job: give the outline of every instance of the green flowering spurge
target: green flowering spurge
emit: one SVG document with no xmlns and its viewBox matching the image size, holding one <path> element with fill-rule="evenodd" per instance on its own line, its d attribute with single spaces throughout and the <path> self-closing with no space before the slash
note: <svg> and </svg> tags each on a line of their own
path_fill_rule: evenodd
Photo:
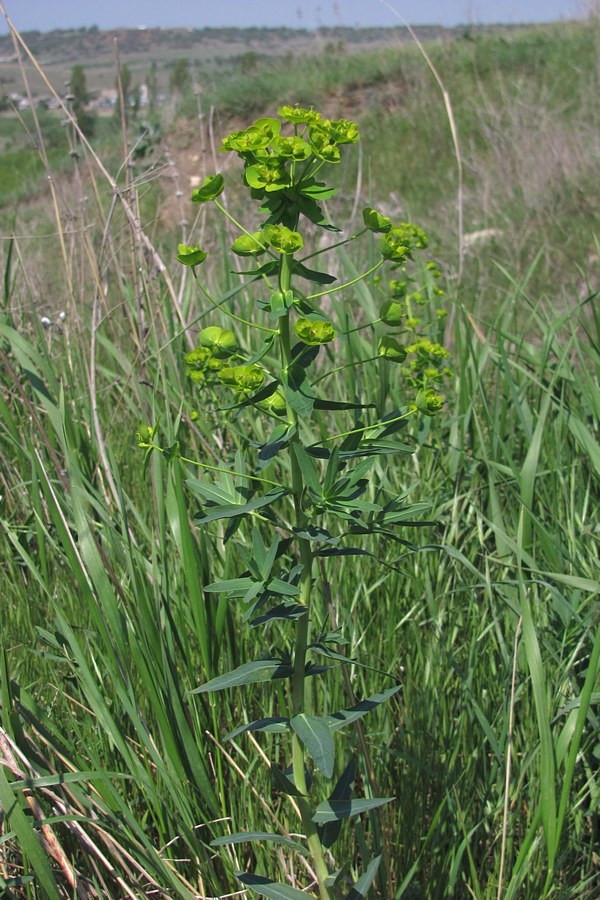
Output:
<svg viewBox="0 0 600 900">
<path fill-rule="evenodd" d="M 382 541 L 394 539 L 400 522 L 418 518 L 400 497 L 390 497 L 376 476 L 408 449 L 398 438 L 411 416 L 432 416 L 443 407 L 440 385 L 448 374 L 446 350 L 422 331 L 424 306 L 435 308 L 439 294 L 439 271 L 433 262 L 414 260 L 427 246 L 427 236 L 414 224 L 395 222 L 370 207 L 363 211 L 364 227 L 352 236 L 336 238 L 328 251 L 309 249 L 320 229 L 339 233 L 322 204 L 336 193 L 323 179 L 360 137 L 354 121 L 325 119 L 314 110 L 282 105 L 276 117 L 263 118 L 223 139 L 221 151 L 237 153 L 243 166 L 242 179 L 258 209 L 260 228 L 240 229 L 231 252 L 249 259 L 250 274 L 262 288 L 257 318 L 248 322 L 211 297 L 198 271 L 207 254 L 199 247 L 179 245 L 178 260 L 191 268 L 203 294 L 217 310 L 222 320 L 199 331 L 198 344 L 182 361 L 198 395 L 195 407 L 228 409 L 228 416 L 262 418 L 267 439 L 259 446 L 248 439 L 230 462 L 219 447 L 220 466 L 197 463 L 205 477 L 187 481 L 199 506 L 198 527 L 217 530 L 226 544 L 235 533 L 245 561 L 240 571 L 205 586 L 205 591 L 239 605 L 243 622 L 265 631 L 265 654 L 198 686 L 194 693 L 210 693 L 272 683 L 278 715 L 233 725 L 230 740 L 248 732 L 268 732 L 272 753 L 271 777 L 277 792 L 289 795 L 300 814 L 295 842 L 276 834 L 237 832 L 214 839 L 213 846 L 264 840 L 283 844 L 306 856 L 315 879 L 305 887 L 322 900 L 365 897 L 376 877 L 381 878 L 381 892 L 386 896 L 385 865 L 377 876 L 385 845 L 364 858 L 364 839 L 354 859 L 338 858 L 335 845 L 345 822 L 392 801 L 355 787 L 356 764 L 338 735 L 399 691 L 398 683 L 383 684 L 380 692 L 344 709 L 326 709 L 326 679 L 340 677 L 340 669 L 352 661 L 341 651 L 348 642 L 339 631 L 327 632 L 323 574 L 336 557 L 363 554 L 360 535 L 379 535 Z M 375 398 L 350 396 L 334 400 L 327 395 L 327 377 L 349 366 L 380 366 L 388 382 L 405 382 L 406 405 L 376 413 Z M 354 299 L 353 285 L 368 278 L 380 297 L 380 317 L 346 332 L 333 326 L 322 302 L 334 293 L 342 303 Z M 320 266 L 318 271 L 307 266 L 308 259 L 329 254 L 361 237 L 369 242 L 376 261 L 366 272 L 342 285 Z M 277 882 L 267 873 L 239 872 L 237 878 L 248 888 L 267 897 L 306 899 L 307 893 Z M 137 442 L 147 452 L 159 451 L 187 466 L 178 444 L 162 449 L 154 426 L 141 426 Z M 193 203 L 209 203 L 228 216 L 218 200 L 225 182 L 219 173 L 206 179 L 192 197 Z M 371 354 L 346 353 L 353 331 L 369 328 L 373 337 Z M 275 621 L 289 636 L 277 655 L 268 652 L 268 631 Z M 240 320 L 261 339 L 251 351 L 243 347 L 233 329 Z M 348 874 L 360 862 L 362 873 L 353 885 Z"/>
</svg>

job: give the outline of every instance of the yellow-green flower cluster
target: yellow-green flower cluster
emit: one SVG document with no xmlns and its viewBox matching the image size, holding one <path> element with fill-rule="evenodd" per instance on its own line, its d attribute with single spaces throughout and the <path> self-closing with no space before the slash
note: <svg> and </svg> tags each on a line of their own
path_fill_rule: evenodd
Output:
<svg viewBox="0 0 600 900">
<path fill-rule="evenodd" d="M 201 331 L 198 338 L 198 345 L 184 356 L 187 376 L 196 383 L 213 383 L 228 359 L 236 354 L 238 350 L 237 339 L 232 331 L 215 326 L 209 326 Z"/>
</svg>

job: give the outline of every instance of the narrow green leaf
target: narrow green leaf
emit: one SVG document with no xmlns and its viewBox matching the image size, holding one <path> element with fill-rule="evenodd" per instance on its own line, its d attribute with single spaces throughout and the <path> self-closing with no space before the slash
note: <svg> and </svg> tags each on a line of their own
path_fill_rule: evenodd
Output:
<svg viewBox="0 0 600 900">
<path fill-rule="evenodd" d="M 229 733 L 225 735 L 224 740 L 232 740 L 241 734 L 246 732 L 257 731 L 269 733 L 282 733 L 288 730 L 289 726 L 289 719 L 282 717 L 269 717 L 261 719 L 239 726 Z"/>
<path fill-rule="evenodd" d="M 340 884 L 350 872 L 351 866 L 350 862 L 346 862 L 341 868 L 329 875 L 325 882 L 326 886 L 330 888 Z"/>
<path fill-rule="evenodd" d="M 337 280 L 335 276 L 308 268 L 298 261 L 294 261 L 293 268 L 293 273 L 307 280 L 320 285 L 332 284 Z"/>
<path fill-rule="evenodd" d="M 231 579 L 210 583 L 204 586 L 205 591 L 211 593 L 226 593 L 235 596 L 242 596 L 249 588 L 255 584 L 254 579 L 247 577 Z"/>
<path fill-rule="evenodd" d="M 322 489 L 321 485 L 314 462 L 306 452 L 303 446 L 298 443 L 293 443 L 293 451 L 301 471 L 304 483 L 318 498 L 322 493 Z"/>
<path fill-rule="evenodd" d="M 312 412 L 315 398 L 311 394 L 309 382 L 304 367 L 298 363 L 294 363 L 283 373 L 284 391 L 287 401 L 292 409 L 301 417 L 306 418 L 310 416 Z"/>
<path fill-rule="evenodd" d="M 256 496 L 244 504 L 230 504 L 211 507 L 208 507 L 207 511 L 196 514 L 195 520 L 203 524 L 220 519 L 232 518 L 246 515 L 258 509 L 263 508 L 272 504 L 287 494 L 289 490 L 282 488 L 277 488 L 264 495 Z"/>
<path fill-rule="evenodd" d="M 287 423 L 276 426 L 266 443 L 260 449 L 258 458 L 259 462 L 259 468 L 264 468 L 288 443 L 293 434 L 293 430 Z"/>
<path fill-rule="evenodd" d="M 269 581 L 268 590 L 274 594 L 286 597 L 297 597 L 301 594 L 299 587 L 294 584 L 277 577 L 274 577 Z"/>
<path fill-rule="evenodd" d="M 288 620 L 293 621 L 307 614 L 307 606 L 300 604 L 290 604 L 282 603 L 272 608 L 260 616 L 250 621 L 250 627 L 256 627 L 274 620 Z"/>
<path fill-rule="evenodd" d="M 215 678 L 190 692 L 192 694 L 212 692 L 238 686 L 269 681 L 274 679 L 290 677 L 293 673 L 293 667 L 276 659 L 254 661 L 244 664 L 229 672 Z"/>
<path fill-rule="evenodd" d="M 556 800 L 556 779 L 555 749 L 553 744 L 545 671 L 532 613 L 528 592 L 522 587 L 521 592 L 521 611 L 523 619 L 523 637 L 527 661 L 530 673 L 540 741 L 540 805 L 544 832 L 550 866 L 554 864 L 557 809 Z"/>
<path fill-rule="evenodd" d="M 333 774 L 334 762 L 334 742 L 328 722 L 323 718 L 302 714 L 295 715 L 290 721 L 290 726 L 298 736 L 316 765 L 326 778 L 331 778 Z"/>
<path fill-rule="evenodd" d="M 401 689 L 402 685 L 397 685 L 385 691 L 374 695 L 359 702 L 349 709 L 343 710 L 330 716 L 325 717 L 328 721 L 330 730 L 335 731 L 345 727 L 363 716 L 392 697 Z"/>
<path fill-rule="evenodd" d="M 350 801 L 352 794 L 352 790 L 356 772 L 356 760 L 351 758 L 338 780 L 329 798 L 329 802 L 336 801 Z M 318 826 L 319 836 L 324 847 L 331 848 L 340 835 L 342 827 L 342 820 L 335 820 Z"/>
<path fill-rule="evenodd" d="M 16 833 L 21 849 L 26 855 L 46 896 L 51 900 L 59 900 L 60 895 L 47 857 L 34 831 L 31 820 L 26 816 L 13 792 L 11 785 L 6 776 L 2 765 L 0 765 L 0 807 L 7 819 L 11 829 Z"/>
<path fill-rule="evenodd" d="M 597 475 L 600 476 L 600 446 L 586 425 L 579 419 L 569 414 L 568 421 L 568 425 L 571 432 L 580 447 L 587 456 Z"/>
<path fill-rule="evenodd" d="M 257 893 L 273 900 L 306 900 L 309 895 L 290 886 L 274 882 L 265 877 L 251 873 L 236 873 L 236 877 L 246 886 L 250 888 Z"/>
<path fill-rule="evenodd" d="M 187 479 L 186 484 L 190 491 L 198 495 L 207 502 L 214 504 L 219 504 L 234 503 L 240 499 L 240 495 L 233 485 L 229 476 L 223 476 L 220 482 L 210 482 L 198 479 Z M 225 478 L 229 479 L 228 483 Z"/>
<path fill-rule="evenodd" d="M 301 797 L 305 795 L 297 788 L 292 780 L 275 765 L 270 766 L 271 780 L 273 787 L 289 796 Z"/>
<path fill-rule="evenodd" d="M 337 544 L 340 539 L 338 536 L 333 536 L 330 532 L 325 529 L 315 525 L 309 525 L 305 528 L 294 528 L 293 531 L 298 537 L 304 540 L 310 540 L 322 543 Z"/>
<path fill-rule="evenodd" d="M 380 807 L 394 801 L 393 797 L 387 798 L 372 798 L 345 800 L 340 801 L 334 800 L 321 802 L 316 808 L 312 818 L 313 822 L 317 824 L 323 824 L 349 818 Z"/>
<path fill-rule="evenodd" d="M 364 900 L 367 896 L 369 890 L 376 876 L 381 860 L 382 856 L 378 856 L 370 861 L 363 874 L 355 884 L 347 895 L 345 900 Z"/>
<path fill-rule="evenodd" d="M 77 771 L 75 772 L 63 772 L 59 774 L 21 779 L 17 781 L 11 782 L 11 787 L 14 792 L 26 789 L 34 789 L 65 784 L 76 784 L 80 782 L 90 782 L 106 780 L 128 780 L 133 776 L 123 773 L 108 771 L 104 772 L 96 771 Z"/>
<path fill-rule="evenodd" d="M 376 404 L 360 404 L 343 401 L 336 401 L 316 398 L 314 404 L 314 408 L 322 410 L 353 410 L 370 409 L 375 408 Z"/>
<path fill-rule="evenodd" d="M 279 844 L 288 847 L 305 856 L 308 856 L 308 850 L 298 842 L 284 836 L 276 834 L 261 832 L 240 832 L 214 839 L 210 843 L 210 847 L 218 847 L 256 841 L 265 841 Z"/>
</svg>

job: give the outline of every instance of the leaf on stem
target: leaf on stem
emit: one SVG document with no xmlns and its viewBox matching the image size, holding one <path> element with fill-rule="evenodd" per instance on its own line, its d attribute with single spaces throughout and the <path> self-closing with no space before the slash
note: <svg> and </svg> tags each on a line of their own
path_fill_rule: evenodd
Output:
<svg viewBox="0 0 600 900">
<path fill-rule="evenodd" d="M 253 721 L 237 727 L 232 731 L 225 735 L 224 740 L 232 740 L 244 733 L 258 731 L 266 733 L 285 733 L 289 728 L 289 719 L 282 717 L 268 717 Z"/>
<path fill-rule="evenodd" d="M 330 728 L 325 719 L 301 713 L 293 717 L 290 721 L 290 725 L 301 741 L 318 768 L 326 778 L 331 778 L 333 774 L 334 760 L 334 743 Z"/>
<path fill-rule="evenodd" d="M 401 689 L 402 685 L 395 685 L 394 687 L 380 693 L 375 694 L 359 702 L 352 707 L 338 712 L 330 716 L 325 717 L 331 731 L 335 731 L 345 727 L 366 715 L 366 714 L 385 702 L 395 695 Z"/>
<path fill-rule="evenodd" d="M 300 797 L 305 796 L 296 786 L 290 778 L 275 765 L 271 765 L 270 769 L 272 786 L 277 790 L 290 796 Z M 309 780 L 307 777 L 307 785 Z"/>
<path fill-rule="evenodd" d="M 293 667 L 281 660 L 276 659 L 255 660 L 244 664 L 231 671 L 213 679 L 190 692 L 192 694 L 205 693 L 218 691 L 233 687 L 269 681 L 276 679 L 290 677 L 293 673 Z"/>
<path fill-rule="evenodd" d="M 258 509 L 263 508 L 272 504 L 287 494 L 289 490 L 282 488 L 277 488 L 264 495 L 256 496 L 247 502 L 242 504 L 235 503 L 233 504 L 209 506 L 206 510 L 199 513 L 194 516 L 195 520 L 202 524 L 206 524 L 212 521 L 246 515 Z"/>
<path fill-rule="evenodd" d="M 282 374 L 286 399 L 290 407 L 301 417 L 306 418 L 311 415 L 314 405 L 315 398 L 310 391 L 310 386 L 305 369 L 299 363 L 294 363 Z"/>
<path fill-rule="evenodd" d="M 239 832 L 214 839 L 210 843 L 210 847 L 218 847 L 256 841 L 263 841 L 272 842 L 292 849 L 304 856 L 308 856 L 308 850 L 304 846 L 293 840 L 282 835 L 262 832 Z"/>
<path fill-rule="evenodd" d="M 317 806 L 312 817 L 313 822 L 317 824 L 323 824 L 347 819 L 375 809 L 392 802 L 395 798 L 389 797 L 387 798 L 371 798 L 344 800 L 340 801 L 336 800 L 324 801 Z"/>
<path fill-rule="evenodd" d="M 329 798 L 330 801 L 349 801 L 351 797 L 353 785 L 356 773 L 356 760 L 352 757 L 337 782 Z M 318 827 L 320 839 L 323 845 L 328 848 L 332 847 L 341 832 L 342 822 L 337 820 L 332 822 L 328 822 Z"/>
<path fill-rule="evenodd" d="M 274 882 L 263 876 L 257 875 L 253 873 L 236 873 L 236 877 L 245 885 L 257 893 L 273 900 L 307 900 L 307 894 L 290 886 Z"/>
<path fill-rule="evenodd" d="M 377 873 L 382 857 L 379 855 L 369 862 L 363 874 L 354 885 L 346 897 L 346 900 L 365 900 Z"/>
</svg>

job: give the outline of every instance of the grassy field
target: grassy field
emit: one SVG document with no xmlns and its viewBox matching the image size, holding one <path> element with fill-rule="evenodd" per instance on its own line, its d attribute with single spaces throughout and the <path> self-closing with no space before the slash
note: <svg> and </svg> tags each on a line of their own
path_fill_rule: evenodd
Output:
<svg viewBox="0 0 600 900">
<path fill-rule="evenodd" d="M 267 871 L 313 897 L 311 874 L 295 851 L 237 845 L 218 855 L 209 841 L 233 830 L 295 832 L 298 820 L 259 760 L 284 761 L 277 734 L 222 739 L 236 724 L 276 714 L 287 704 L 287 688 L 248 687 L 211 696 L 189 692 L 223 671 L 286 646 L 285 629 L 244 627 L 240 606 L 203 589 L 212 582 L 240 574 L 246 524 L 224 550 L 219 525 L 197 526 L 198 505 L 186 482 L 198 474 L 192 465 L 154 453 L 147 462 L 135 443 L 139 422 L 158 423 L 160 441 L 207 465 L 232 465 L 235 454 L 266 442 L 270 420 L 244 410 L 224 412 L 185 375 L 184 357 L 204 324 L 223 324 L 175 256 L 178 241 L 198 243 L 210 253 L 201 275 L 207 291 L 244 320 L 256 315 L 260 294 L 224 255 L 237 232 L 188 202 L 192 179 L 223 169 L 228 210 L 251 231 L 260 224 L 239 191 L 239 167 L 213 150 L 227 131 L 296 99 L 360 121 L 362 142 L 335 171 L 340 193 L 327 204 L 331 219 L 352 235 L 365 205 L 424 227 L 443 277 L 445 317 L 422 322 L 451 352 L 443 413 L 408 425 L 402 436 L 412 452 L 375 466 L 370 493 L 406 498 L 427 525 L 405 524 L 394 538 L 365 536 L 366 555 L 322 562 L 321 612 L 345 637 L 349 679 L 327 678 L 315 690 L 332 713 L 397 682 L 403 689 L 370 716 L 359 752 L 358 793 L 369 797 L 372 765 L 382 795 L 396 798 L 384 811 L 346 825 L 329 866 L 362 870 L 370 843 L 386 857 L 370 898 L 594 898 L 599 892 L 599 679 L 600 317 L 598 310 L 598 24 L 590 22 L 431 42 L 426 47 L 452 102 L 461 154 L 457 162 L 441 92 L 417 49 L 405 45 L 291 61 L 286 71 L 260 59 L 251 74 L 211 80 L 163 109 L 163 135 L 148 158 L 125 164 L 118 129 L 107 128 L 94 145 L 107 169 L 49 114 L 24 122 L 43 150 L 0 117 L 3 281 L 0 320 L 0 591 L 0 893 L 8 897 L 226 897 L 241 889 L 235 871 Z M 371 355 L 381 326 L 358 327 L 374 319 L 388 284 L 372 278 L 327 299 L 345 367 L 329 380 L 328 397 L 372 397 L 376 417 L 407 402 L 405 385 L 385 364 L 356 365 Z M 375 249 L 368 243 L 339 255 L 340 283 L 369 267 Z M 239 342 L 252 353 L 255 332 L 237 323 Z M 346 412 L 327 414 L 341 431 L 353 424 Z M 287 464 L 277 459 L 265 472 L 285 478 Z M 317 440 L 325 423 L 317 416 L 305 428 Z M 459 163 L 462 168 L 462 236 L 458 226 Z M 136 142 L 138 122 L 130 122 L 129 146 Z M 335 764 L 347 761 L 340 743 Z"/>
</svg>

